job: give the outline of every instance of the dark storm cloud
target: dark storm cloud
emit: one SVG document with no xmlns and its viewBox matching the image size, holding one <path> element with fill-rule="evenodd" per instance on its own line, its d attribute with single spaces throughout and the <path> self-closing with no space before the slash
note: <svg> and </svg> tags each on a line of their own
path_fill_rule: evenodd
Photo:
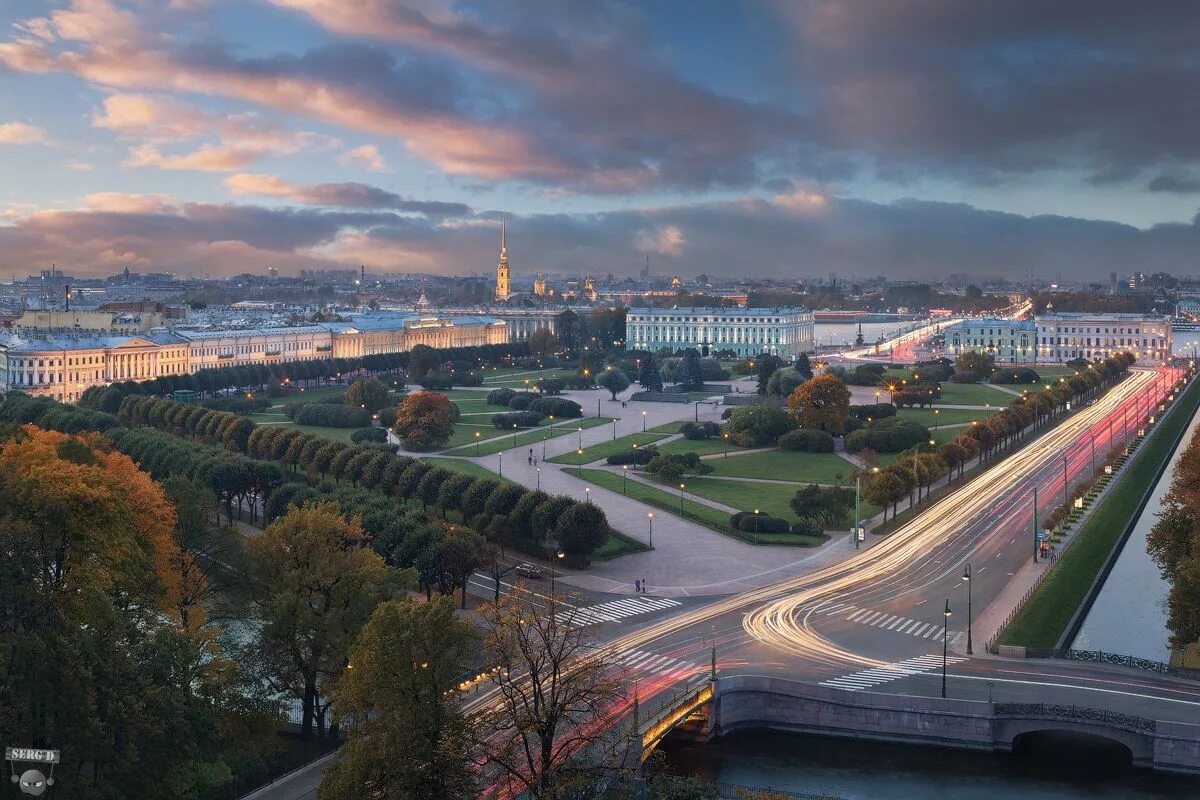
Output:
<svg viewBox="0 0 1200 800">
<path fill-rule="evenodd" d="M 1200 193 L 1200 176 L 1193 174 L 1167 173 L 1156 176 L 1146 185 L 1151 192 L 1162 192 L 1182 194 L 1189 194 Z"/>
</svg>

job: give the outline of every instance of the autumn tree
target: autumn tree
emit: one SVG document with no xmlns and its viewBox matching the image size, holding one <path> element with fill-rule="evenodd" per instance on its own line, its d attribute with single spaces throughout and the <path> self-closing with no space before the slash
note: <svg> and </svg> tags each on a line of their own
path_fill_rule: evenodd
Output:
<svg viewBox="0 0 1200 800">
<path fill-rule="evenodd" d="M 418 605 L 408 600 L 383 602 L 376 608 L 351 648 L 347 670 L 332 695 L 335 718 L 347 723 L 348 738 L 337 761 L 324 773 L 317 800 L 359 800 L 365 796 L 379 800 L 466 800 L 478 794 L 470 756 L 471 740 L 468 722 L 462 711 L 459 683 L 472 658 L 476 641 L 473 628 L 455 617 L 453 605 L 446 597 Z"/>
<path fill-rule="evenodd" d="M 816 376 L 797 387 L 788 398 L 788 408 L 802 427 L 826 431 L 837 436 L 844 432 L 846 419 L 849 412 L 850 393 L 841 380 L 835 376 L 825 373 Z"/>
<path fill-rule="evenodd" d="M 364 408 L 373 413 L 391 404 L 391 397 L 388 387 L 376 378 L 355 380 L 345 392 L 343 402 L 347 406 Z"/>
<path fill-rule="evenodd" d="M 472 728 L 487 756 L 479 761 L 487 779 L 508 788 L 513 796 L 525 793 L 534 800 L 562 797 L 593 782 L 599 771 L 622 765 L 627 735 L 613 730 L 621 712 L 622 682 L 590 640 L 585 626 L 572 619 L 574 608 L 551 596 L 547 606 L 532 606 L 515 592 L 481 608 L 485 662 L 495 667 L 490 676 L 496 697 L 472 717 Z"/>
<path fill-rule="evenodd" d="M 334 503 L 323 503 L 292 509 L 250 541 L 250 570 L 260 630 L 248 654 L 254 654 L 261 675 L 275 691 L 294 697 L 302 703 L 301 736 L 323 735 L 329 687 L 342 675 L 349 649 L 364 622 L 391 589 L 389 571 L 380 556 L 365 546 L 367 537 L 357 517 L 346 520 Z"/>
<path fill-rule="evenodd" d="M 445 395 L 431 392 L 415 392 L 407 396 L 398 406 L 394 432 L 400 437 L 405 448 L 414 451 L 423 451 L 432 450 L 445 444 L 454 433 L 454 415 L 451 403 Z"/>
</svg>

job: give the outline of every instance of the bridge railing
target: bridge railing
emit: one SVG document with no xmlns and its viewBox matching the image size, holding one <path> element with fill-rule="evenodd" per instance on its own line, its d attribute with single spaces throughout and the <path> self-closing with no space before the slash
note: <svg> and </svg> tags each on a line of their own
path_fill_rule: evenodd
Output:
<svg viewBox="0 0 1200 800">
<path fill-rule="evenodd" d="M 1105 710 L 1069 705 L 1038 703 L 996 703 L 994 707 L 996 716 L 1048 719 L 1087 722 L 1097 722 L 1141 733 L 1154 733 L 1156 729 L 1156 720 Z"/>
<path fill-rule="evenodd" d="M 1063 649 L 1040 650 L 1036 649 L 1026 649 L 1026 658 L 1050 658 L 1116 665 L 1163 674 L 1183 679 L 1200 680 L 1200 669 L 1185 668 L 1173 666 L 1165 662 L 1137 657 L 1132 655 L 1095 650 Z"/>
</svg>

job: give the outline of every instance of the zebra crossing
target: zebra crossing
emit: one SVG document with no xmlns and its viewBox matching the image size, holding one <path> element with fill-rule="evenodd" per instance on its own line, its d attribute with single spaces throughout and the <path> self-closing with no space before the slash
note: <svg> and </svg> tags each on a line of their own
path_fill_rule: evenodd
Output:
<svg viewBox="0 0 1200 800">
<path fill-rule="evenodd" d="M 572 626 L 579 627 L 613 621 L 651 612 L 668 609 L 682 605 L 680 601 L 668 598 L 634 597 L 636 598 L 624 598 L 599 604 L 594 606 L 576 607 L 562 614 L 562 621 Z"/>
<path fill-rule="evenodd" d="M 819 685 L 850 691 L 863 690 L 902 678 L 929 673 L 942 668 L 942 654 L 932 654 L 895 662 L 879 667 L 871 668 L 839 677 L 821 681 Z M 950 656 L 946 658 L 946 664 L 954 664 L 967 660 L 962 657 Z"/>
<path fill-rule="evenodd" d="M 684 680 L 708 668 L 697 664 L 693 662 L 640 650 L 635 650 L 616 662 L 621 668 L 659 675 L 665 675 L 670 674 L 673 680 Z"/>
<path fill-rule="evenodd" d="M 862 608 L 853 605 L 837 603 L 815 609 L 814 614 L 819 615 L 845 617 L 846 620 L 940 643 L 946 631 L 941 623 L 929 623 L 899 615 Z M 949 639 L 953 644 L 962 633 L 950 630 Z"/>
</svg>

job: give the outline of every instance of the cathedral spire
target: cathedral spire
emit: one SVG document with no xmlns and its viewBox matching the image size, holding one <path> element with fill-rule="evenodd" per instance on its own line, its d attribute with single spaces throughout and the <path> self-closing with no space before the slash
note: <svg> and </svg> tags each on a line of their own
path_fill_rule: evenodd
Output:
<svg viewBox="0 0 1200 800">
<path fill-rule="evenodd" d="M 506 213 L 502 215 L 502 235 L 501 250 L 496 279 L 495 299 L 502 302 L 507 301 L 510 295 L 510 271 L 507 250 L 506 229 L 507 215 Z"/>
</svg>

